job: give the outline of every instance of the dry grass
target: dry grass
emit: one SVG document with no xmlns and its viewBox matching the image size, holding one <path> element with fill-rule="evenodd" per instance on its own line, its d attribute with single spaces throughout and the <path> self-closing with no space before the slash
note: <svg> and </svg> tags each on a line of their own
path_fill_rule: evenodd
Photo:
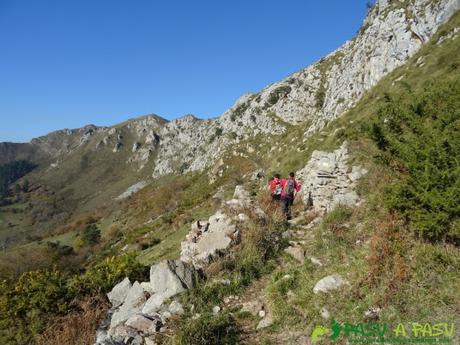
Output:
<svg viewBox="0 0 460 345">
<path fill-rule="evenodd" d="M 96 295 L 77 302 L 75 310 L 68 315 L 57 317 L 51 321 L 46 329 L 41 335 L 37 342 L 37 345 L 91 345 L 95 343 L 96 328 L 106 315 L 108 307 L 105 297 L 101 295 Z"/>
<path fill-rule="evenodd" d="M 367 282 L 371 286 L 376 286 L 385 281 L 386 286 L 384 295 L 382 297 L 382 304 L 385 305 L 389 303 L 402 284 L 410 279 L 411 275 L 410 265 L 407 261 L 407 254 L 410 250 L 410 244 L 413 240 L 409 236 L 406 231 L 404 231 L 402 222 L 393 214 L 387 214 L 377 223 L 376 230 L 371 238 L 370 247 L 370 254 L 368 257 L 369 272 L 367 278 Z"/>
</svg>

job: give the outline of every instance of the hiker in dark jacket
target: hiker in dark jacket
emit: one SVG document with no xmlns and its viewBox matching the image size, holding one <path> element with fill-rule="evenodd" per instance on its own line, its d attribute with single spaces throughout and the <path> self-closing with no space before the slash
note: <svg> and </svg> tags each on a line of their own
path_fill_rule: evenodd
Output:
<svg viewBox="0 0 460 345">
<path fill-rule="evenodd" d="M 295 175 L 292 171 L 287 178 L 281 181 L 281 186 L 282 190 L 281 195 L 281 201 L 285 218 L 285 220 L 289 220 L 291 217 L 291 207 L 294 201 L 295 194 L 301 190 L 301 184 L 295 180 Z"/>
</svg>

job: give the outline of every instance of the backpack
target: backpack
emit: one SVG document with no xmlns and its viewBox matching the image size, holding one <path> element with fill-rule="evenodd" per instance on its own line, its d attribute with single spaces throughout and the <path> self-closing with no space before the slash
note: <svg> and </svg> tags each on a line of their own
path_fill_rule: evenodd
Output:
<svg viewBox="0 0 460 345">
<path fill-rule="evenodd" d="M 284 192 L 287 196 L 292 197 L 294 196 L 295 188 L 295 181 L 292 179 L 287 179 L 284 189 Z"/>
<path fill-rule="evenodd" d="M 279 180 L 276 184 L 273 194 L 274 195 L 281 195 L 282 191 L 282 187 L 280 182 Z"/>
</svg>

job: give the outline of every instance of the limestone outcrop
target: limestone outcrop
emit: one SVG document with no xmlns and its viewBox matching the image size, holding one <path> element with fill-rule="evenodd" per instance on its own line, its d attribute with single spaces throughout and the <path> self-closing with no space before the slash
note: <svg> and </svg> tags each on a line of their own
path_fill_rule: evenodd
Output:
<svg viewBox="0 0 460 345">
<path fill-rule="evenodd" d="M 145 339 L 162 330 L 171 314 L 183 314 L 183 307 L 176 300 L 167 305 L 163 302 L 194 286 L 195 278 L 195 270 L 193 266 L 178 260 L 167 260 L 152 266 L 150 272 L 150 281 L 141 283 L 137 282 L 131 283 L 128 278 L 117 284 L 107 296 L 112 305 L 107 319 L 98 330 L 96 345 L 129 344 L 143 344 Z"/>
<path fill-rule="evenodd" d="M 251 202 L 248 192 L 241 186 L 236 186 L 233 198 L 223 203 L 226 207 L 232 210 L 232 212 L 226 212 L 225 207 L 219 210 L 207 220 L 198 221 L 193 223 L 190 231 L 186 238 L 181 244 L 181 253 L 180 260 L 191 263 L 195 268 L 200 269 L 207 265 L 218 257 L 224 255 L 230 247 L 238 242 L 240 238 L 240 224 L 244 222 L 248 217 L 243 212 L 250 210 Z M 237 213 L 236 217 L 232 215 Z"/>
<path fill-rule="evenodd" d="M 355 166 L 349 167 L 348 162 L 349 155 L 346 141 L 340 148 L 332 152 L 316 151 L 312 153 L 311 158 L 305 167 L 296 173 L 296 177 L 302 184 L 304 203 L 308 204 L 312 203 L 313 209 L 321 213 L 329 211 L 339 204 L 350 206 L 356 206 L 359 202 L 359 197 L 355 191 L 357 180 L 368 172 L 360 166 Z"/>
</svg>

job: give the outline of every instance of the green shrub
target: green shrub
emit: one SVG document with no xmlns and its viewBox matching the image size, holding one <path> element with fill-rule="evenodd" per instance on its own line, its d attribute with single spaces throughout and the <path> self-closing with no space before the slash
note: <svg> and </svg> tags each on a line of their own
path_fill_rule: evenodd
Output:
<svg viewBox="0 0 460 345">
<path fill-rule="evenodd" d="M 0 342 L 3 344 L 29 344 L 33 343 L 33 339 L 43 330 L 47 320 L 50 315 L 64 312 L 68 310 L 71 301 L 73 297 L 67 286 L 67 277 L 57 270 L 52 271 L 34 271 L 23 273 L 15 284 L 9 284 L 5 281 L 0 283 Z"/>
<path fill-rule="evenodd" d="M 291 91 L 291 87 L 289 86 L 280 86 L 271 92 L 267 100 L 267 103 L 270 107 L 271 106 L 277 103 L 279 99 L 288 95 Z"/>
<path fill-rule="evenodd" d="M 326 91 L 323 85 L 321 85 L 321 86 L 318 90 L 315 95 L 315 104 L 316 108 L 320 109 L 323 107 L 325 100 L 326 95 Z"/>
<path fill-rule="evenodd" d="M 226 313 L 215 315 L 211 313 L 206 313 L 195 319 L 189 319 L 183 324 L 175 342 L 178 345 L 224 345 L 237 344 L 238 342 L 236 322 L 230 314 Z"/>
<path fill-rule="evenodd" d="M 372 125 L 371 136 L 383 155 L 388 157 L 384 160 L 399 174 L 398 180 L 389 187 L 385 197 L 389 208 L 400 212 L 412 225 L 415 232 L 423 238 L 431 240 L 447 240 L 458 244 L 460 240 L 458 228 L 458 222 L 460 218 L 460 135 L 460 80 L 448 82 L 437 81 L 426 84 L 423 91 L 414 94 L 406 90 L 400 97 L 386 97 L 386 103 L 378 110 L 378 121 Z"/>
<path fill-rule="evenodd" d="M 82 275 L 73 277 L 70 283 L 70 287 L 74 294 L 87 294 L 93 292 L 107 292 L 127 275 L 131 280 L 147 281 L 147 268 L 138 262 L 134 254 L 126 254 L 128 255 L 110 257 L 97 264 Z"/>
<path fill-rule="evenodd" d="M 215 130 L 215 137 L 220 137 L 223 133 L 223 129 L 219 127 L 218 126 Z"/>
<path fill-rule="evenodd" d="M 101 292 L 107 292 L 116 284 L 126 276 L 133 280 L 147 280 L 147 268 L 141 265 L 133 254 L 116 257 L 110 257 L 91 268 L 81 276 L 76 275 L 72 277 L 57 270 L 32 271 L 22 274 L 14 284 L 6 281 L 0 281 L 0 344 L 33 344 L 36 336 L 42 332 L 49 318 L 67 313 L 72 309 L 72 302 L 75 298 L 79 298 Z"/>
<path fill-rule="evenodd" d="M 99 243 L 101 237 L 101 233 L 100 229 L 96 226 L 98 225 L 94 223 L 86 226 L 82 233 L 81 237 L 84 245 L 86 245 L 90 246 Z"/>
</svg>

